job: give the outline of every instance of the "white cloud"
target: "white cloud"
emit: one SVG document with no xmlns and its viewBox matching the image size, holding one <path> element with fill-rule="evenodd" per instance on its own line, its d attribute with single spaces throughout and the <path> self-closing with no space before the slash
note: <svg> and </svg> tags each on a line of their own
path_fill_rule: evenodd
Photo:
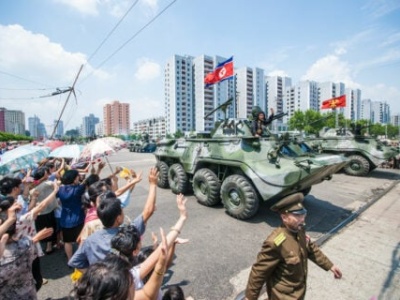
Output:
<svg viewBox="0 0 400 300">
<path fill-rule="evenodd" d="M 289 76 L 286 71 L 282 70 L 274 70 L 270 72 L 266 75 L 271 76 L 276 76 L 285 77 L 289 77 Z"/>
<path fill-rule="evenodd" d="M 344 61 L 341 61 L 339 56 L 330 54 L 318 60 L 307 70 L 305 75 L 302 76 L 301 80 L 312 80 L 320 82 L 332 81 L 333 82 L 341 82 L 345 83 L 347 87 L 358 88 L 359 86 L 352 78 L 351 73 L 351 69 L 348 63 Z"/>
<path fill-rule="evenodd" d="M 142 0 L 142 4 L 153 13 L 157 12 L 159 7 L 158 2 L 158 0 Z"/>
<path fill-rule="evenodd" d="M 96 16 L 100 14 L 100 9 L 106 13 L 110 14 L 114 17 L 119 18 L 123 16 L 128 10 L 132 5 L 136 7 L 136 1 L 134 2 L 130 0 L 121 0 L 117 1 L 113 0 L 53 0 L 56 2 L 60 3 L 69 7 L 77 11 L 82 14 Z M 141 5 L 145 12 L 145 14 L 149 14 L 151 15 L 158 11 L 159 6 L 158 4 L 158 0 L 142 0 L 138 2 Z"/>
<path fill-rule="evenodd" d="M 92 15 L 97 15 L 98 13 L 98 1 L 96 0 L 53 0 L 55 1 L 70 7 L 78 11 L 83 14 Z"/>
<path fill-rule="evenodd" d="M 160 76 L 161 72 L 161 69 L 160 65 L 155 62 L 152 61 L 147 58 L 141 58 L 137 63 L 137 70 L 135 74 L 135 78 L 136 78 L 143 81 L 151 80 Z"/>
<path fill-rule="evenodd" d="M 25 30 L 22 26 L 18 25 L 0 26 L 0 53 L 2 53 L 0 60 L 0 65 L 1 69 L 17 75 L 41 82 L 46 83 L 52 82 L 54 84 L 57 78 L 57 84 L 67 81 L 71 81 L 77 73 L 79 66 L 85 62 L 86 58 L 84 54 L 80 53 L 71 53 L 64 50 L 60 44 L 53 43 L 45 36 L 41 34 L 36 34 Z"/>
<path fill-rule="evenodd" d="M 80 66 L 86 62 L 86 56 L 81 53 L 74 53 L 68 52 L 59 44 L 51 42 L 47 37 L 41 34 L 36 34 L 26 30 L 21 25 L 14 25 L 4 26 L 0 25 L 0 71 L 1 88 L 5 88 L 1 93 L 1 104 L 8 109 L 24 110 L 26 118 L 36 115 L 47 125 L 52 123 L 57 117 L 68 94 L 63 94 L 56 97 L 38 98 L 53 93 L 56 87 L 63 88 L 71 85 L 76 76 Z M 86 65 L 82 73 L 76 90 L 79 104 L 84 108 L 76 109 L 75 99 L 71 98 L 64 118 L 65 122 L 73 117 L 83 117 L 91 108 L 88 97 L 86 93 L 80 94 L 82 80 L 92 72 L 91 65 Z M 112 76 L 102 70 L 97 70 L 91 74 L 92 82 L 97 83 L 92 79 L 107 80 Z M 76 110 L 71 112 L 70 104 Z"/>
</svg>

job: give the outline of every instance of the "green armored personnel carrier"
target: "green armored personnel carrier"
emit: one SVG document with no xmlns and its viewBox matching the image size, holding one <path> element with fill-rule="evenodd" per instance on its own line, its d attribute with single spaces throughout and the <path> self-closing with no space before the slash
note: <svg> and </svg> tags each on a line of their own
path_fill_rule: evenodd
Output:
<svg viewBox="0 0 400 300">
<path fill-rule="evenodd" d="M 129 151 L 131 152 L 135 152 L 150 153 L 154 152 L 156 148 L 156 144 L 154 141 L 150 140 L 148 133 L 144 134 L 140 140 L 133 141 L 129 143 Z"/>
<path fill-rule="evenodd" d="M 170 188 L 175 193 L 184 193 L 192 189 L 199 203 L 208 206 L 213 206 L 222 202 L 228 214 L 239 219 L 247 219 L 255 215 L 259 207 L 259 202 L 278 198 L 300 191 L 306 194 L 310 192 L 312 185 L 331 179 L 332 175 L 348 163 L 344 156 L 319 154 L 315 152 L 304 143 L 298 143 L 292 138 L 287 135 L 272 134 L 266 127 L 261 137 L 254 137 L 251 132 L 251 120 L 231 118 L 217 122 L 215 130 L 210 134 L 200 134 L 195 137 L 176 139 L 165 139 L 159 142 L 155 153 L 159 175 L 158 186 L 162 188 Z"/>
<path fill-rule="evenodd" d="M 399 154 L 398 149 L 385 145 L 374 137 L 368 137 L 361 135 L 361 130 L 351 130 L 344 128 L 337 129 L 331 128 L 323 128 L 319 134 L 319 137 L 309 138 L 306 139 L 306 143 L 316 150 L 322 153 L 338 154 L 342 154 L 349 158 L 350 163 L 346 166 L 343 169 L 346 174 L 356 176 L 365 176 L 381 164 Z"/>
</svg>

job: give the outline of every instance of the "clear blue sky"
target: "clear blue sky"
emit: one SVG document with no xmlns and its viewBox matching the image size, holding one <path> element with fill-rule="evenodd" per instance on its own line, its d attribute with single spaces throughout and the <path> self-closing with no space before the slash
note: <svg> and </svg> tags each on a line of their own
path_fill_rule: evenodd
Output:
<svg viewBox="0 0 400 300">
<path fill-rule="evenodd" d="M 345 82 L 347 87 L 362 89 L 362 98 L 389 102 L 393 114 L 400 112 L 400 1 L 396 0 L 280 0 L 139 0 L 99 50 L 95 51 L 136 0 L 48 0 L 12 1 L 0 0 L 0 106 L 24 111 L 27 117 L 36 115 L 48 126 L 59 116 L 67 94 L 49 98 L 36 98 L 53 93 L 56 88 L 71 86 L 81 64 L 86 64 L 77 84 L 77 104 L 72 97 L 66 108 L 63 118 L 65 127 L 69 129 L 81 124 L 83 116 L 93 113 L 102 119 L 102 106 L 114 100 L 131 103 L 131 121 L 159 116 L 164 112 L 163 70 L 167 59 L 175 54 L 197 56 L 203 54 L 229 57 L 233 55 L 235 67 L 261 67 L 270 75 L 284 75 L 292 77 L 293 84 L 303 79 L 322 81 Z M 140 29 L 165 8 L 163 13 L 138 34 Z"/>
</svg>

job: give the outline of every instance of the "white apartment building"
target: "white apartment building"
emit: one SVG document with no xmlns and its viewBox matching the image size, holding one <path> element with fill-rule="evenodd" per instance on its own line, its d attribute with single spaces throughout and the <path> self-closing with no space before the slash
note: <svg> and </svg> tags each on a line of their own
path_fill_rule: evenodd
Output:
<svg viewBox="0 0 400 300">
<path fill-rule="evenodd" d="M 149 135 L 150 139 L 158 140 L 157 139 L 167 136 L 166 135 L 166 122 L 165 117 L 156 117 L 138 121 L 133 123 L 133 128 L 131 132 L 133 134 L 140 135 L 144 133 L 150 134 Z"/>
<path fill-rule="evenodd" d="M 266 109 L 266 114 L 270 114 L 269 113 L 268 109 L 273 108 L 276 114 L 281 113 L 285 111 L 284 106 L 283 100 L 285 93 L 286 89 L 292 86 L 292 82 L 291 78 L 287 77 L 275 76 L 266 76 L 266 100 L 267 104 Z"/>
<path fill-rule="evenodd" d="M 12 110 L 8 110 L 4 108 L 0 108 L 1 113 L 0 120 L 3 126 L 0 126 L 1 130 L 0 131 L 2 131 L 14 134 L 25 135 L 25 115 L 22 111 Z"/>
<path fill-rule="evenodd" d="M 236 97 L 237 111 L 237 118 L 248 118 L 251 114 L 253 106 L 253 102 L 254 96 L 253 92 L 254 90 L 253 86 L 254 82 L 253 69 L 247 67 L 236 69 L 237 99 Z"/>
<path fill-rule="evenodd" d="M 263 69 L 257 67 L 253 69 L 253 105 L 255 106 L 259 106 L 263 111 L 267 113 L 268 107 L 266 91 L 265 73 Z"/>
<path fill-rule="evenodd" d="M 95 124 L 95 132 L 97 136 L 102 136 L 100 137 L 104 136 L 104 122 L 102 121 L 98 122 L 100 123 Z"/>
<path fill-rule="evenodd" d="M 170 133 L 173 134 L 179 130 L 182 132 L 190 131 L 194 130 L 194 114 L 195 108 L 193 82 L 193 72 L 192 68 L 193 62 L 193 57 L 189 56 L 183 56 L 175 55 L 167 61 L 165 69 L 165 82 L 164 82 L 165 98 L 166 133 Z"/>
<path fill-rule="evenodd" d="M 372 114 L 371 110 L 372 106 L 372 102 L 371 99 L 364 99 L 362 100 L 361 101 L 361 106 L 360 115 L 360 119 L 367 120 L 371 120 L 371 116 Z"/>
<path fill-rule="evenodd" d="M 346 101 L 346 107 L 343 109 L 344 117 L 353 121 L 356 121 L 360 119 L 361 111 L 361 90 L 357 89 L 353 89 L 347 88 L 345 89 Z"/>
<path fill-rule="evenodd" d="M 318 83 L 314 81 L 301 81 L 297 84 L 293 86 L 286 87 L 283 98 L 283 103 L 284 111 L 288 113 L 288 114 L 283 120 L 284 123 L 294 115 L 295 111 L 305 111 L 310 109 L 314 110 L 319 111 L 319 88 Z"/>
<path fill-rule="evenodd" d="M 193 59 L 194 79 L 194 87 L 195 85 L 194 94 L 195 103 L 194 113 L 194 117 L 195 125 L 194 129 L 197 131 L 210 131 L 214 124 L 214 117 L 215 116 L 211 115 L 205 118 L 206 115 L 211 112 L 214 108 L 214 88 L 211 86 L 207 88 L 204 88 L 204 78 L 206 74 L 212 72 L 214 68 L 214 60 L 211 56 L 202 55 Z"/>
<path fill-rule="evenodd" d="M 378 123 L 383 124 L 389 124 L 390 122 L 390 109 L 388 104 L 384 102 L 376 101 L 372 101 L 371 104 L 371 120 L 372 124 Z"/>
<path fill-rule="evenodd" d="M 319 98 L 318 111 L 323 101 L 336 97 L 338 97 L 345 94 L 345 84 L 340 82 L 339 83 L 329 82 L 321 82 L 323 83 L 318 83 L 319 91 Z M 344 113 L 344 108 L 342 107 L 337 109 L 339 114 L 340 113 Z M 331 109 L 325 109 L 320 112 L 327 112 L 331 111 Z"/>
</svg>

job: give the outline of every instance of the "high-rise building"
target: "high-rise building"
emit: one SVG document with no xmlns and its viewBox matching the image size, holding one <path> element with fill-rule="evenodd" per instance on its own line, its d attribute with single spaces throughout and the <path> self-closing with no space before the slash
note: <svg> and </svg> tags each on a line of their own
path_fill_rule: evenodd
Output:
<svg viewBox="0 0 400 300">
<path fill-rule="evenodd" d="M 338 97 L 345 94 L 345 84 L 341 82 L 340 83 L 328 82 L 321 82 L 323 83 L 318 83 L 319 91 L 319 107 L 320 107 L 323 101 L 336 97 Z M 338 113 L 342 113 L 344 112 L 344 108 L 342 107 L 338 109 Z M 329 109 L 324 109 L 323 112 L 328 112 L 331 110 Z"/>
<path fill-rule="evenodd" d="M 352 121 L 356 121 L 360 119 L 361 111 L 361 90 L 357 89 L 353 89 L 347 88 L 345 89 L 346 101 L 346 106 L 343 110 L 344 116 L 346 119 L 350 119 Z"/>
<path fill-rule="evenodd" d="M 295 85 L 286 87 L 283 99 L 283 105 L 285 109 L 288 114 L 283 121 L 285 122 L 294 115 L 297 110 L 304 111 L 311 109 L 319 112 L 319 87 L 317 82 L 305 80 L 306 81 L 301 81 Z"/>
<path fill-rule="evenodd" d="M 276 114 L 284 112 L 284 103 L 283 99 L 286 91 L 292 84 L 291 78 L 287 77 L 275 76 L 266 76 L 266 96 L 268 109 L 273 108 Z"/>
<path fill-rule="evenodd" d="M 36 115 L 33 116 L 35 117 L 29 117 L 28 120 L 28 126 L 30 134 L 30 136 L 41 140 L 47 138 L 47 133 L 45 125 L 44 125 Z"/>
<path fill-rule="evenodd" d="M 104 122 L 102 121 L 98 122 L 100 123 L 95 124 L 95 132 L 96 136 L 103 137 L 104 135 Z"/>
<path fill-rule="evenodd" d="M 165 69 L 165 105 L 166 127 L 167 132 L 172 134 L 178 131 L 182 132 L 194 130 L 194 113 L 195 109 L 194 104 L 193 79 L 193 74 L 192 63 L 193 57 L 189 56 L 183 56 L 175 55 L 167 61 Z"/>
<path fill-rule="evenodd" d="M 371 103 L 372 103 L 371 99 L 362 99 L 361 102 L 360 119 L 365 120 L 371 120 Z"/>
<path fill-rule="evenodd" d="M 89 116 L 85 116 L 83 119 L 81 130 L 81 136 L 86 137 L 94 137 L 96 134 L 95 129 L 95 125 L 99 123 L 99 118 L 95 117 L 93 114 L 89 114 Z"/>
<path fill-rule="evenodd" d="M 254 79 L 255 74 L 253 69 L 249 67 L 244 67 L 236 70 L 236 88 L 237 92 L 236 101 L 236 116 L 239 118 L 247 118 L 251 115 L 252 109 L 254 105 L 254 83 L 255 77 Z M 265 100 L 260 102 L 265 106 Z"/>
<path fill-rule="evenodd" d="M 166 132 L 172 134 L 178 131 L 184 132 L 197 131 L 210 131 L 214 126 L 216 120 L 235 115 L 235 102 L 226 110 L 227 116 L 220 111 L 207 115 L 214 109 L 231 98 L 235 98 L 235 80 L 226 80 L 217 84 L 205 88 L 204 81 L 206 74 L 213 71 L 218 64 L 227 59 L 219 56 L 214 57 L 203 55 L 198 57 L 174 55 L 167 62 L 165 69 L 165 102 Z"/>
<path fill-rule="evenodd" d="M 111 135 L 128 135 L 130 132 L 130 107 L 128 103 L 121 103 L 118 101 L 114 101 L 110 104 L 107 104 L 103 107 L 104 133 L 106 136 Z"/>
<path fill-rule="evenodd" d="M 371 104 L 371 123 L 373 124 L 377 123 L 384 124 L 388 124 L 390 121 L 390 108 L 388 104 L 384 102 L 376 101 L 372 101 Z"/>
<path fill-rule="evenodd" d="M 157 118 L 153 118 L 137 121 L 139 122 L 134 122 L 133 125 L 132 134 L 141 135 L 139 134 L 147 133 L 151 139 L 156 139 L 167 136 L 166 135 L 165 117 L 159 117 Z"/>
<path fill-rule="evenodd" d="M 260 107 L 264 112 L 268 114 L 268 107 L 266 91 L 266 86 L 265 73 L 263 69 L 257 67 L 253 69 L 253 105 L 256 106 Z"/>
<path fill-rule="evenodd" d="M 218 64 L 227 60 L 227 57 L 215 56 L 212 60 L 211 68 L 208 72 L 206 67 L 205 69 L 205 73 L 197 72 L 198 64 L 194 64 L 195 72 L 195 106 L 196 110 L 195 119 L 196 124 L 195 131 L 203 131 L 210 132 L 214 127 L 214 123 L 219 120 L 231 117 L 237 117 L 238 115 L 237 107 L 238 103 L 237 95 L 235 93 L 237 82 L 233 78 L 231 79 L 225 80 L 205 88 L 204 81 L 205 76 L 216 68 Z M 205 99 L 197 97 L 199 91 L 206 90 L 206 93 L 210 91 L 212 92 L 212 106 L 209 106 L 209 98 Z M 233 99 L 232 104 L 224 110 L 217 110 L 211 113 L 217 107 L 229 100 L 229 99 Z M 198 110 L 198 106 L 203 104 L 204 102 L 204 109 Z M 209 116 L 206 119 L 205 116 Z M 208 65 L 210 68 L 209 62 Z"/>
<path fill-rule="evenodd" d="M 12 110 L 8 110 L 5 108 L 0 108 L 0 131 L 16 134 L 25 135 L 25 115 L 22 111 Z"/>
<path fill-rule="evenodd" d="M 53 124 L 53 128 L 56 127 L 55 134 L 55 138 L 59 138 L 63 137 L 64 133 L 63 121 L 61 120 L 60 119 L 57 125 L 57 120 L 54 120 Z"/>
</svg>

